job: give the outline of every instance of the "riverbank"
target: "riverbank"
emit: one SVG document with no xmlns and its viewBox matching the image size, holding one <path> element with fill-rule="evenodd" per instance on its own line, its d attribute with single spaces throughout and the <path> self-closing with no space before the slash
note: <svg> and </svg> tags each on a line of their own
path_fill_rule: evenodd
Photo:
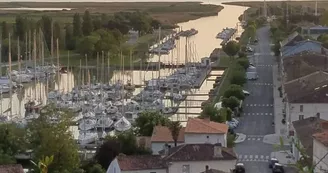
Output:
<svg viewBox="0 0 328 173">
<path fill-rule="evenodd" d="M 111 15 L 118 12 L 124 12 L 141 11 L 146 12 L 166 26 L 176 25 L 178 23 L 196 19 L 208 16 L 214 16 L 223 9 L 223 6 L 218 5 L 202 4 L 199 2 L 0 2 L 1 13 L 0 20 L 2 21 L 6 21 L 10 23 L 14 23 L 17 14 L 21 14 L 27 17 L 39 20 L 44 15 L 52 16 L 55 21 L 66 23 L 72 23 L 72 16 L 76 13 L 83 13 L 87 9 L 93 14 L 99 15 L 102 14 L 106 14 Z M 43 8 L 48 9 L 57 9 L 57 11 L 39 11 Z M 14 10 L 7 10 L 2 8 L 15 8 Z M 34 8 L 39 10 L 32 11 L 33 7 Z M 64 9 L 59 11 L 58 9 Z M 18 10 L 17 8 L 22 8 Z"/>
<path fill-rule="evenodd" d="M 263 1 L 239 1 L 235 2 L 225 2 L 221 4 L 227 5 L 231 5 L 248 7 L 255 8 L 263 8 Z M 297 6 L 312 7 L 314 8 L 315 6 L 315 1 L 288 1 L 288 4 L 295 7 Z M 285 1 L 266 1 L 267 6 L 278 7 L 280 7 L 281 6 L 283 2 L 287 2 Z M 321 8 L 327 9 L 328 7 L 328 1 L 317 1 L 318 3 L 318 7 Z"/>
</svg>

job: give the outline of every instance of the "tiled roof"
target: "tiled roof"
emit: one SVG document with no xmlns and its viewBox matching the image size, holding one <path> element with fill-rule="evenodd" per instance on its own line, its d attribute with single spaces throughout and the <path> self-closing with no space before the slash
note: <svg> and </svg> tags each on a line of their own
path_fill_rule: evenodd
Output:
<svg viewBox="0 0 328 173">
<path fill-rule="evenodd" d="M 325 120 L 320 119 L 316 117 L 311 117 L 301 120 L 295 121 L 292 123 L 296 133 L 297 137 L 304 148 L 307 154 L 312 158 L 313 148 L 313 140 L 312 135 L 319 132 L 322 132 L 322 128 L 321 123 L 325 122 Z"/>
<path fill-rule="evenodd" d="M 121 170 L 124 171 L 140 170 L 153 169 L 163 169 L 167 167 L 166 162 L 163 160 L 162 160 L 160 155 L 128 155 L 130 156 L 125 155 L 122 155 L 118 156 L 118 162 Z"/>
<path fill-rule="evenodd" d="M 326 130 L 323 132 L 314 134 L 313 136 L 314 138 L 325 146 L 328 147 L 328 131 Z"/>
<path fill-rule="evenodd" d="M 211 144 L 207 144 L 205 143 L 203 144 L 184 144 L 170 149 L 167 156 L 163 158 L 168 161 L 174 162 L 175 161 L 200 161 L 221 160 L 234 160 L 237 158 L 235 153 L 233 149 L 222 147 L 221 148 L 222 157 L 218 157 L 214 155 L 214 149 L 215 145 Z M 163 153 L 163 151 L 160 152 Z"/>
<path fill-rule="evenodd" d="M 327 52 L 327 49 L 326 49 L 322 47 L 320 42 L 312 40 L 305 40 L 303 41 L 298 42 L 293 46 L 289 46 L 284 49 L 282 49 L 282 56 L 284 57 L 289 56 L 305 51 L 311 51 L 320 53 L 324 51 Z"/>
<path fill-rule="evenodd" d="M 313 73 L 294 80 L 288 82 L 284 84 L 284 90 L 287 95 L 288 101 L 288 102 L 295 103 L 328 103 L 328 97 L 325 93 L 328 89 L 328 73 L 320 71 L 318 71 Z"/>
<path fill-rule="evenodd" d="M 304 51 L 297 54 L 287 57 L 283 58 L 283 63 L 285 79 L 286 81 L 290 81 L 310 74 L 320 70 L 324 71 L 328 71 L 328 56 L 320 53 L 308 51 Z"/>
<path fill-rule="evenodd" d="M 156 126 L 155 128 L 154 126 L 153 132 L 151 138 L 151 142 L 172 142 L 174 141 L 172 137 L 171 133 L 168 127 L 164 126 Z M 179 133 L 178 142 L 184 142 L 184 134 L 185 128 L 183 127 L 180 131 Z"/>
<path fill-rule="evenodd" d="M 24 171 L 22 165 L 18 164 L 13 164 L 11 165 L 0 165 L 0 173 L 24 173 Z"/>
<path fill-rule="evenodd" d="M 210 144 L 186 144 L 175 147 L 169 149 L 167 155 L 129 155 L 131 156 L 123 155 L 119 155 L 117 158 L 120 167 L 122 171 L 133 171 L 137 170 L 158 169 L 162 169 L 167 168 L 167 166 L 170 162 L 185 161 L 199 161 L 222 160 L 236 160 L 237 158 L 235 152 L 231 148 L 220 147 L 222 155 L 219 158 L 218 155 L 214 155 L 214 146 L 216 145 Z M 159 152 L 164 154 L 164 151 Z"/>
<path fill-rule="evenodd" d="M 210 169 L 202 172 L 200 173 L 226 173 L 226 172 L 219 170 L 214 169 Z"/>
<path fill-rule="evenodd" d="M 222 123 L 218 123 L 204 119 L 193 118 L 189 118 L 186 126 L 185 133 L 189 133 L 214 134 L 224 134 L 228 132 L 228 125 Z"/>
</svg>

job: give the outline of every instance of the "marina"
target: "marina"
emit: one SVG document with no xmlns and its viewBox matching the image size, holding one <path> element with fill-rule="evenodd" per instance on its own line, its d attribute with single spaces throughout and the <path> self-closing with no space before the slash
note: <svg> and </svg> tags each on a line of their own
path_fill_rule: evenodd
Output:
<svg viewBox="0 0 328 173">
<path fill-rule="evenodd" d="M 239 29 L 233 28 L 224 28 L 223 31 L 219 32 L 216 37 L 218 39 L 222 39 L 221 45 L 225 45 L 226 43 L 232 39 L 234 38 L 231 38 L 235 35 L 238 30 Z"/>
</svg>

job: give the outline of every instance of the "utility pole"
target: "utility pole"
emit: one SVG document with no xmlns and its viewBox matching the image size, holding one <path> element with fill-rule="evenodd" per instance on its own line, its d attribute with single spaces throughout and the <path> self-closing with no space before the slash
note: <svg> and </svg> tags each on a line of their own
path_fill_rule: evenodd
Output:
<svg viewBox="0 0 328 173">
<path fill-rule="evenodd" d="M 318 16 L 318 1 L 316 0 L 315 3 L 315 16 Z"/>
</svg>

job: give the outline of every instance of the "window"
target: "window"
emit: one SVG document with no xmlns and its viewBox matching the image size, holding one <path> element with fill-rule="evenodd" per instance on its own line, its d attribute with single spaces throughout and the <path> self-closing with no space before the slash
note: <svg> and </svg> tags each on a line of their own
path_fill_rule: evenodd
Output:
<svg viewBox="0 0 328 173">
<path fill-rule="evenodd" d="M 303 112 L 303 105 L 300 105 L 300 112 Z"/>
<path fill-rule="evenodd" d="M 304 119 L 304 115 L 299 115 L 299 120 L 303 120 Z"/>
<path fill-rule="evenodd" d="M 182 169 L 182 173 L 190 173 L 190 165 L 183 165 Z"/>
</svg>

